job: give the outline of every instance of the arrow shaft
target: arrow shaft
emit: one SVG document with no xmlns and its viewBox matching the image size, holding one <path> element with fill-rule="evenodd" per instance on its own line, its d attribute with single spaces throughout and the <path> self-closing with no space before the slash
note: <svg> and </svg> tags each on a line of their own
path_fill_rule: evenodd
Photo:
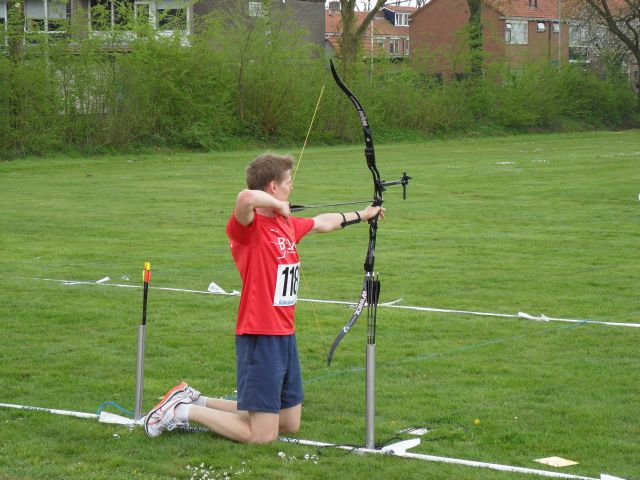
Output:
<svg viewBox="0 0 640 480">
<path fill-rule="evenodd" d="M 290 211 L 294 212 L 297 211 L 301 211 L 306 209 L 323 208 L 329 207 L 349 205 L 362 204 L 371 204 L 373 200 L 360 200 L 356 201 L 352 201 L 333 203 L 328 204 L 314 205 L 304 205 L 290 204 Z"/>
</svg>

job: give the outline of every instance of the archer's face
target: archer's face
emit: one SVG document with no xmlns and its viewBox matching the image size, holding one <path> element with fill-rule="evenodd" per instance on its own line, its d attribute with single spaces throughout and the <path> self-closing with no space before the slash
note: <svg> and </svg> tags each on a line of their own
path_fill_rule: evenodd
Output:
<svg viewBox="0 0 640 480">
<path fill-rule="evenodd" d="M 289 169 L 285 174 L 283 180 L 279 182 L 273 182 L 273 196 L 279 200 L 283 201 L 287 201 L 290 194 L 293 190 L 293 186 L 291 172 Z"/>
</svg>

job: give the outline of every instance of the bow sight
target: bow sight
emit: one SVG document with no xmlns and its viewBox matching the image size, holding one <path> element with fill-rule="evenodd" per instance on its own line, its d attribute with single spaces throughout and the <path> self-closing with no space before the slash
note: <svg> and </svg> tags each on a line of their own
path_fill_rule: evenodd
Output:
<svg viewBox="0 0 640 480">
<path fill-rule="evenodd" d="M 400 180 L 392 181 L 379 180 L 377 183 L 377 188 L 380 193 L 386 190 L 386 187 L 394 185 L 402 185 L 403 191 L 403 199 L 406 200 L 406 188 L 409 183 L 409 181 L 412 177 L 408 176 L 406 171 L 404 171 Z"/>
</svg>

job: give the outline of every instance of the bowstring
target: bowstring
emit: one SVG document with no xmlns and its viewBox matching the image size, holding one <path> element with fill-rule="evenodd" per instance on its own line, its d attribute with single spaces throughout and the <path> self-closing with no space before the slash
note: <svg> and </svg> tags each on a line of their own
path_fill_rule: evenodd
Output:
<svg viewBox="0 0 640 480">
<path fill-rule="evenodd" d="M 301 151 L 297 161 L 295 169 L 292 178 L 292 182 L 295 180 L 304 152 L 317 114 L 323 94 L 325 86 L 325 84 L 323 83 L 312 117 Z"/>
<path fill-rule="evenodd" d="M 292 183 L 294 182 L 312 129 L 318 111 L 325 87 L 325 82 L 323 82 L 321 89 L 309 126 L 303 145 L 292 176 Z M 328 351 L 320 326 L 317 310 L 315 305 L 311 305 L 311 310 L 314 318 L 317 331 L 322 343 L 326 359 L 328 355 Z M 301 265 L 300 270 L 302 283 L 304 284 L 307 291 L 311 290 L 308 285 L 302 266 Z"/>
</svg>

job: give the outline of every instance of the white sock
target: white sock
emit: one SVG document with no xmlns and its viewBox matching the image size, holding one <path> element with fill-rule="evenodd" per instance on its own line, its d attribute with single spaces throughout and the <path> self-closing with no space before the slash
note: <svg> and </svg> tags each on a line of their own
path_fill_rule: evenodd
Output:
<svg viewBox="0 0 640 480">
<path fill-rule="evenodd" d="M 182 403 L 178 405 L 175 409 L 175 418 L 177 422 L 182 423 L 188 423 L 189 417 L 189 412 L 192 405 L 191 403 L 187 404 Z"/>
<path fill-rule="evenodd" d="M 192 404 L 194 405 L 206 407 L 207 397 L 200 395 Z"/>
</svg>

